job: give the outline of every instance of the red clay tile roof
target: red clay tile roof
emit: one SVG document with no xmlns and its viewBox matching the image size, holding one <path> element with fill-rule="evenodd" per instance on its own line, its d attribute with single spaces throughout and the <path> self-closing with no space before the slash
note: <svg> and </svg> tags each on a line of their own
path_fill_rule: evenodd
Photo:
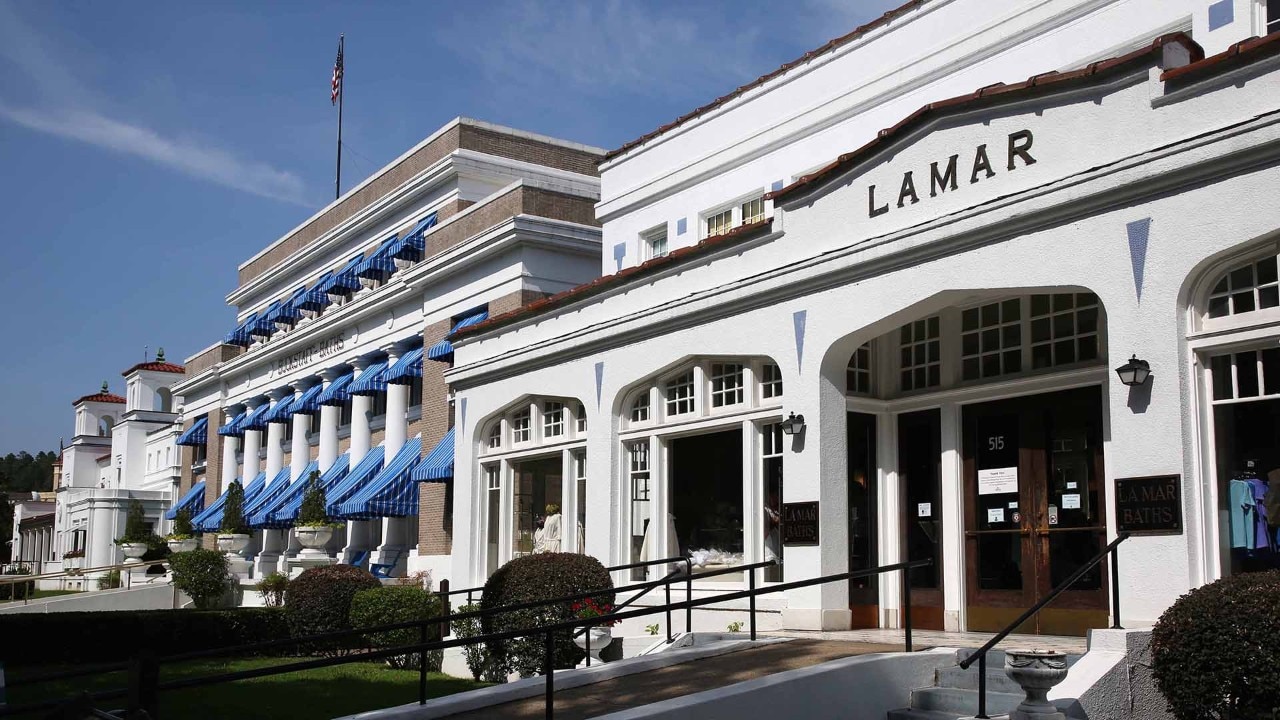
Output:
<svg viewBox="0 0 1280 720">
<path fill-rule="evenodd" d="M 84 396 L 74 401 L 72 406 L 85 402 L 95 402 L 116 403 L 123 404 L 127 402 L 124 397 L 107 392 L 100 392 L 93 394 Z"/>
<path fill-rule="evenodd" d="M 150 361 L 138 364 L 123 372 L 122 375 L 126 376 L 136 371 L 141 370 L 164 372 L 179 374 L 185 374 L 185 367 L 167 362 Z"/>
<path fill-rule="evenodd" d="M 905 4 L 886 12 L 878 18 L 858 27 L 846 34 L 836 38 L 792 61 L 696 109 L 657 129 L 606 153 L 602 161 L 605 162 L 731 101 L 798 66 L 808 62 L 821 55 L 843 46 L 884 25 L 896 18 L 924 4 L 930 0 L 909 0 Z"/>
<path fill-rule="evenodd" d="M 1197 79 L 1208 72 L 1218 72 L 1250 63 L 1275 54 L 1280 53 L 1280 30 L 1263 37 L 1253 37 L 1234 44 L 1223 52 L 1184 66 L 1167 70 L 1162 73 L 1160 79 L 1165 82 Z"/>
<path fill-rule="evenodd" d="M 658 271 L 721 248 L 767 233 L 772 227 L 772 217 L 761 221 L 740 226 L 722 235 L 707 238 L 694 245 L 677 249 L 664 256 L 651 259 L 639 265 L 625 268 L 615 273 L 542 299 L 508 312 L 491 317 L 484 321 L 457 331 L 455 337 L 491 330 L 527 316 L 541 313 L 650 275 Z"/>
<path fill-rule="evenodd" d="M 1107 76 L 1123 72 L 1161 56 L 1164 46 L 1173 43 L 1183 44 L 1189 51 L 1193 64 L 1205 62 L 1203 49 L 1184 33 L 1172 33 L 1157 38 L 1148 46 L 1122 56 L 1092 63 L 1080 69 L 1060 73 L 1053 71 L 1034 76 L 1022 82 L 1009 85 L 999 83 L 979 89 L 969 94 L 927 104 L 909 115 L 892 127 L 880 130 L 875 138 L 856 150 L 840 155 L 835 161 L 813 173 L 801 177 L 789 185 L 765 195 L 765 199 L 784 201 L 820 186 L 832 177 L 869 158 L 894 142 L 904 134 L 940 117 L 969 111 L 982 106 L 1022 100 L 1041 94 L 1056 92 L 1073 85 L 1090 83 Z"/>
</svg>

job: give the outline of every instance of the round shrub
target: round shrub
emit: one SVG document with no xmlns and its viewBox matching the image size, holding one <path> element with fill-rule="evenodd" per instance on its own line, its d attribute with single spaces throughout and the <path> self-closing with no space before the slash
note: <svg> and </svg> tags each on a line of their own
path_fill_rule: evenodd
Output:
<svg viewBox="0 0 1280 720">
<path fill-rule="evenodd" d="M 560 597 L 599 590 L 593 597 L 599 604 L 614 604 L 612 579 L 600 562 L 593 557 L 574 553 L 537 553 L 517 558 L 499 568 L 485 583 L 480 608 L 487 609 Z M 485 672 L 486 677 L 502 676 L 514 671 L 526 678 L 544 672 L 545 656 L 544 635 L 535 634 L 527 637 L 487 644 L 490 666 Z M 571 601 L 552 605 L 497 614 L 483 618 L 482 627 L 485 633 L 509 631 L 575 619 Z M 572 668 L 585 655 L 573 642 L 571 631 L 558 632 L 555 641 L 554 662 L 556 668 Z"/>
<path fill-rule="evenodd" d="M 362 590 L 381 587 L 379 581 L 366 570 L 348 565 L 335 565 L 308 569 L 289 582 L 285 595 L 285 610 L 292 637 L 299 637 L 351 629 L 349 614 L 353 597 Z M 359 645 L 358 639 L 340 640 L 313 644 L 312 649 L 325 654 L 340 654 L 344 649 Z"/>
<path fill-rule="evenodd" d="M 437 597 L 420 587 L 410 586 L 384 586 L 358 591 L 352 599 L 349 616 L 351 626 L 358 629 L 430 619 L 441 615 L 442 605 Z M 422 640 L 421 631 L 417 627 L 368 633 L 364 637 L 371 648 L 388 648 L 416 644 Z M 419 653 L 388 657 L 387 662 L 392 668 L 418 669 Z M 442 666 L 443 650 L 427 652 L 427 669 L 438 672 Z M 440 640 L 439 622 L 427 625 L 427 641 L 432 642 Z"/>
<path fill-rule="evenodd" d="M 1230 576 L 1182 595 L 1161 617 L 1152 632 L 1153 674 L 1174 715 L 1181 720 L 1208 720 L 1220 718 L 1269 718 L 1280 703 L 1280 615 L 1280 571 Z"/>
<path fill-rule="evenodd" d="M 168 559 L 172 570 L 172 584 L 191 598 L 197 609 L 211 609 L 219 606 L 232 582 L 228 569 L 228 563 L 224 555 L 216 551 L 199 548 L 188 552 L 173 553 Z"/>
</svg>

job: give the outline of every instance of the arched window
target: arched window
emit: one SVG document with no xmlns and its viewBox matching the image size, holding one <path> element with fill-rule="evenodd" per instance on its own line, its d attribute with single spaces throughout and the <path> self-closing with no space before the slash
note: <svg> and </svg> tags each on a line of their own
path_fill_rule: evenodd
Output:
<svg viewBox="0 0 1280 720">
<path fill-rule="evenodd" d="M 171 391 L 167 388 L 160 388 L 155 392 L 154 399 L 154 409 L 159 412 L 172 412 L 172 396 Z"/>
<path fill-rule="evenodd" d="M 111 431 L 115 423 L 112 417 L 108 415 L 104 415 L 99 421 L 98 436 L 105 437 L 111 434 Z"/>
<path fill-rule="evenodd" d="M 846 393 L 851 394 L 859 394 L 863 395 L 870 394 L 872 385 L 871 354 L 871 346 L 869 342 L 856 349 L 850 357 L 846 374 Z"/>
<path fill-rule="evenodd" d="M 630 405 L 629 412 L 629 418 L 632 423 L 641 423 L 649 421 L 650 417 L 650 393 L 648 388 L 646 387 L 634 397 Z"/>
<path fill-rule="evenodd" d="M 488 431 L 487 436 L 487 447 L 492 450 L 501 448 L 502 442 L 502 432 L 501 421 L 500 419 L 493 422 Z"/>
<path fill-rule="evenodd" d="M 1207 317 L 1211 319 L 1252 312 L 1256 310 L 1280 307 L 1280 281 L 1277 276 L 1277 259 L 1273 254 L 1243 265 L 1224 273 L 1212 287 L 1207 304 Z"/>
</svg>

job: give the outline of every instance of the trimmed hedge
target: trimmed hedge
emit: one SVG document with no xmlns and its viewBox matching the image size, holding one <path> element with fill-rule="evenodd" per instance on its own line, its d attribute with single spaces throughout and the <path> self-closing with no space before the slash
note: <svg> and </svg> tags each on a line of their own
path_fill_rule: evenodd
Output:
<svg viewBox="0 0 1280 720">
<path fill-rule="evenodd" d="M 35 665 L 121 662 L 139 651 L 147 650 L 162 656 L 204 649 L 241 645 L 290 637 L 283 611 L 278 608 L 241 608 L 232 610 L 156 610 L 3 614 L 0 619 L 0 662 L 9 668 Z M 293 654 L 293 647 L 286 645 L 266 650 L 263 654 Z"/>
<path fill-rule="evenodd" d="M 349 620 L 353 628 L 366 628 L 428 619 L 441 616 L 442 605 L 438 597 L 418 586 L 384 586 L 358 591 L 351 601 Z M 387 648 L 417 644 L 422 638 L 420 629 L 409 628 L 369 633 L 364 636 L 371 648 Z M 393 668 L 418 669 L 419 654 L 388 657 L 387 662 Z M 427 670 L 440 672 L 444 651 L 436 650 L 426 652 Z M 426 637 L 428 641 L 440 641 L 440 622 L 428 624 Z"/>
<path fill-rule="evenodd" d="M 1179 720 L 1193 720 L 1273 718 L 1273 708 L 1280 706 L 1280 571 L 1235 575 L 1193 590 L 1177 600 L 1161 617 L 1152 631 L 1153 672 L 1157 685 L 1169 703 L 1169 709 Z"/>
<path fill-rule="evenodd" d="M 500 567 L 485 583 L 481 603 L 482 610 L 600 590 L 593 598 L 598 603 L 612 605 L 615 598 L 611 578 L 601 563 L 593 557 L 574 553 L 537 553 L 517 558 Z M 524 678 L 543 673 L 545 661 L 544 636 L 540 634 L 514 640 L 486 643 L 490 661 L 483 675 L 489 680 L 515 671 Z M 483 617 L 482 628 L 485 634 L 532 627 L 576 618 L 570 602 Z M 563 631 L 555 640 L 555 668 L 573 668 L 584 656 L 582 650 L 575 645 L 569 631 Z"/>
<path fill-rule="evenodd" d="M 359 591 L 381 587 L 381 583 L 366 570 L 348 564 L 310 568 L 289 582 L 285 595 L 285 612 L 290 630 L 294 637 L 314 635 L 350 629 L 350 613 L 352 600 Z M 335 641 L 331 643 L 317 643 L 313 650 L 328 654 L 339 653 L 345 649 L 360 646 L 359 638 L 354 637 L 349 641 Z"/>
</svg>

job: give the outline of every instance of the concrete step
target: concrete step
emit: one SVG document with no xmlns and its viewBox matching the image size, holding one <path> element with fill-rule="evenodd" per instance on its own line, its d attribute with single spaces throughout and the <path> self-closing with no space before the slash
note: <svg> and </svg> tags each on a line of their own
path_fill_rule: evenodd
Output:
<svg viewBox="0 0 1280 720">
<path fill-rule="evenodd" d="M 974 690 L 951 688 L 925 688 L 912 691 L 911 709 L 943 711 L 972 716 L 978 712 L 978 693 Z M 993 692 L 989 690 L 986 694 L 986 711 L 988 715 L 1005 714 L 1010 713 L 1024 698 L 1023 694 Z"/>
<path fill-rule="evenodd" d="M 902 709 L 892 710 L 887 713 L 887 720 L 959 720 L 965 716 L 961 714 L 946 711 L 930 710 L 922 710 L 907 708 Z"/>
<path fill-rule="evenodd" d="M 974 690 L 978 690 L 978 669 L 975 664 L 965 671 L 957 666 L 938 670 L 936 674 L 936 687 Z M 988 692 L 999 692 L 1017 694 L 1023 692 L 1017 683 L 1007 676 L 1002 665 L 995 669 L 989 666 L 986 672 L 986 688 Z"/>
</svg>

